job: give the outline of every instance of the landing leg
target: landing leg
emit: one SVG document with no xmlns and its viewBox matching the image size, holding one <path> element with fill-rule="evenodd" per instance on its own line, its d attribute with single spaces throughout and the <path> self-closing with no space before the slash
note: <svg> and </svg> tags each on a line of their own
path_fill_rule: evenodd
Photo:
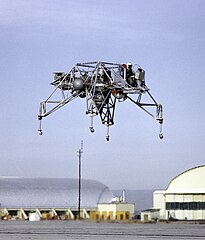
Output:
<svg viewBox="0 0 205 240">
<path fill-rule="evenodd" d="M 106 140 L 109 141 L 110 140 L 109 131 L 109 126 L 107 126 L 107 131 Z"/>
<path fill-rule="evenodd" d="M 43 134 L 42 127 L 41 118 L 40 121 L 39 119 L 40 123 L 38 131 L 39 135 L 42 135 Z"/>
<path fill-rule="evenodd" d="M 159 136 L 160 139 L 163 139 L 162 128 L 162 123 L 160 123 L 160 127 Z"/>
<path fill-rule="evenodd" d="M 93 132 L 94 134 L 95 129 L 94 131 L 93 122 L 93 116 L 91 116 L 91 124 L 89 128 L 92 134 Z"/>
</svg>

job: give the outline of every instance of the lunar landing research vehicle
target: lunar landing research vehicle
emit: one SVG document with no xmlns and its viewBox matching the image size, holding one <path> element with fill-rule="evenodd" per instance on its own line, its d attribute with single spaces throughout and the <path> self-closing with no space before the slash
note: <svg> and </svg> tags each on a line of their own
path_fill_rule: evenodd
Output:
<svg viewBox="0 0 205 240">
<path fill-rule="evenodd" d="M 149 115 L 159 122 L 160 127 L 159 134 L 160 139 L 164 138 L 162 132 L 163 116 L 163 110 L 162 105 L 158 103 L 151 94 L 150 91 L 145 82 L 145 72 L 139 65 L 130 63 L 122 64 L 97 61 L 95 62 L 78 63 L 73 66 L 69 72 L 55 72 L 52 84 L 54 88 L 53 92 L 49 95 L 47 99 L 40 102 L 40 107 L 38 117 L 40 121 L 40 126 L 38 131 L 41 136 L 43 134 L 41 120 L 45 117 L 49 115 L 77 98 L 84 98 L 86 102 L 86 115 L 91 116 L 90 130 L 93 134 L 94 130 L 93 120 L 94 116 L 99 116 L 103 125 L 107 127 L 106 139 L 108 142 L 110 137 L 109 130 L 110 126 L 114 125 L 114 117 L 116 102 L 122 102 L 128 100 L 143 110 Z M 146 101 L 144 99 L 146 95 Z"/>
</svg>

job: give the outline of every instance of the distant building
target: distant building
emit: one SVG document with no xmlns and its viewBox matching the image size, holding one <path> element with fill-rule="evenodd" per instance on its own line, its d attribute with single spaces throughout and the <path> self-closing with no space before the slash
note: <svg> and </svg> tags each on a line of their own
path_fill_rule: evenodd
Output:
<svg viewBox="0 0 205 240">
<path fill-rule="evenodd" d="M 0 177 L 0 200 L 1 208 L 65 208 L 77 208 L 78 204 L 78 179 L 62 178 L 31 178 L 9 177 Z M 98 203 L 108 203 L 112 201 L 113 195 L 112 191 L 105 185 L 99 182 L 94 180 L 82 179 L 81 204 L 81 208 L 95 208 Z"/>
<path fill-rule="evenodd" d="M 120 220 L 118 221 L 125 220 L 129 220 L 133 218 L 134 217 L 135 209 L 135 205 L 131 203 L 121 202 L 112 202 L 114 203 L 110 203 L 98 204 L 98 206 L 97 211 L 93 217 L 94 219 L 111 220 Z"/>
<path fill-rule="evenodd" d="M 188 170 L 180 174 L 171 180 L 166 190 L 162 191 L 155 191 L 153 198 L 153 209 L 158 209 L 159 219 L 172 220 L 205 220 L 205 165 L 199 166 Z"/>
<path fill-rule="evenodd" d="M 143 210 L 141 213 L 141 221 L 144 222 L 150 222 L 159 220 L 159 209 L 150 208 L 152 209 Z"/>
<path fill-rule="evenodd" d="M 33 221 L 43 219 L 75 219 L 78 214 L 78 179 L 41 178 L 29 178 L 7 177 L 0 177 L 0 219 L 8 219 L 12 218 L 19 219 L 28 219 Z M 122 202 L 113 203 L 113 194 L 107 186 L 97 181 L 85 179 L 82 179 L 81 184 L 81 201 L 80 218 L 97 220 L 95 219 L 105 220 L 121 220 L 130 219 L 134 214 L 133 209 L 129 204 Z M 105 215 L 104 211 L 109 212 L 109 214 Z"/>
</svg>

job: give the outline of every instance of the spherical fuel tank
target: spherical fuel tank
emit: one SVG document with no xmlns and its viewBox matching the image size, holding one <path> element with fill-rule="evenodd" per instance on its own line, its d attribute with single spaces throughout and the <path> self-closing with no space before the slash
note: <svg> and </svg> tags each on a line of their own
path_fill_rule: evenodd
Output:
<svg viewBox="0 0 205 240">
<path fill-rule="evenodd" d="M 83 90 L 84 88 L 84 83 L 83 79 L 79 78 L 75 78 L 77 79 L 74 79 L 73 84 L 74 89 L 77 90 Z"/>
</svg>

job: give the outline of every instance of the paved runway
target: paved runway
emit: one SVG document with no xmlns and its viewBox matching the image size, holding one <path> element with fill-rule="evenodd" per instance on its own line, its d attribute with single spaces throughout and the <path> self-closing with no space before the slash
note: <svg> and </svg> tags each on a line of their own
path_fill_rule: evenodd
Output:
<svg viewBox="0 0 205 240">
<path fill-rule="evenodd" d="M 51 240 L 58 239 L 56 240 L 83 239 L 91 239 L 100 240 L 104 239 L 108 240 L 119 239 L 124 239 L 128 240 L 133 239 L 168 239 L 172 240 L 175 239 L 205 239 L 205 225 L 201 224 L 183 224 L 173 223 L 139 224 L 131 223 L 133 224 L 111 223 L 99 223 L 83 221 L 41 221 L 37 222 L 21 221 L 0 221 L 0 240 L 35 240 Z"/>
</svg>

